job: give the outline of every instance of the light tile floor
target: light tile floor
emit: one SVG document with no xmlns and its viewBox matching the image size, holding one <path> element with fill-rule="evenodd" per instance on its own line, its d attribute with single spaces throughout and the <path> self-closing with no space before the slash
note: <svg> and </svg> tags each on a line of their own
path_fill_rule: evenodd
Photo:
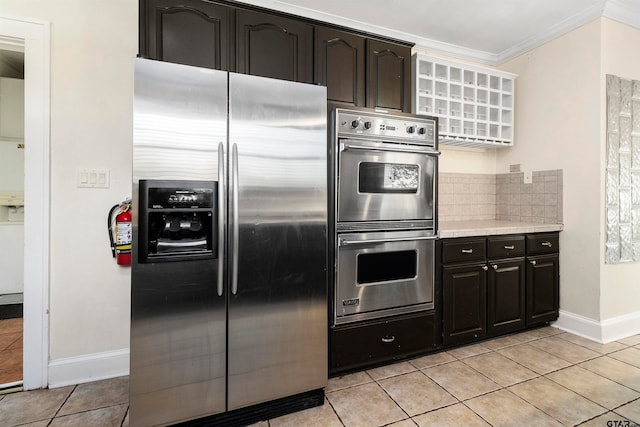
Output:
<svg viewBox="0 0 640 427">
<path fill-rule="evenodd" d="M 550 327 L 538 329 L 459 348 L 329 380 L 324 406 L 257 423 L 251 427 L 364 426 L 420 427 L 427 426 L 573 426 L 640 426 L 640 335 L 603 345 Z M 0 395 L 0 426 L 128 426 L 128 377 L 113 379 L 49 390 L 40 390 Z"/>
</svg>

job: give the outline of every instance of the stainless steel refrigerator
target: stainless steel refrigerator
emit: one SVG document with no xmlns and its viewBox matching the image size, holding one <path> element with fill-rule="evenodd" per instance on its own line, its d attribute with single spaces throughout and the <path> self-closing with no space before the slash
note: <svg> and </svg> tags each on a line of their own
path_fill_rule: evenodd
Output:
<svg viewBox="0 0 640 427">
<path fill-rule="evenodd" d="M 130 421 L 133 426 L 164 425 L 216 414 L 223 414 L 286 397 L 321 390 L 327 383 L 327 210 L 326 87 L 316 86 L 136 58 L 135 75 L 133 159 L 133 244 L 130 363 Z"/>
</svg>

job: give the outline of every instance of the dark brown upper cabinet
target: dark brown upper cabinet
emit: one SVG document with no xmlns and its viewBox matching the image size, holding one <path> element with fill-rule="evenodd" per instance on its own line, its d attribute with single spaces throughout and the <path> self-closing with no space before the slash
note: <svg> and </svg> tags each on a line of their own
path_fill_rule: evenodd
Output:
<svg viewBox="0 0 640 427">
<path fill-rule="evenodd" d="M 293 19 L 260 12 L 245 10 L 238 10 L 236 26 L 236 72 L 293 81 L 312 83 L 313 79 L 313 26 L 303 21 Z"/>
<path fill-rule="evenodd" d="M 365 106 L 365 37 L 326 27 L 316 26 L 315 41 L 315 83 L 327 86 L 327 95 L 328 101 L 343 104 L 347 106 Z"/>
<path fill-rule="evenodd" d="M 411 47 L 394 43 L 369 39 L 367 43 L 368 64 L 367 73 L 367 96 L 366 107 L 411 112 Z"/>
<path fill-rule="evenodd" d="M 153 59 L 208 68 L 224 70 L 234 70 L 230 67 L 233 62 L 230 36 L 233 32 L 231 27 L 233 24 L 234 8 L 223 5 L 196 0 L 147 0 L 142 2 L 141 13 L 140 50 L 142 54 Z"/>
</svg>

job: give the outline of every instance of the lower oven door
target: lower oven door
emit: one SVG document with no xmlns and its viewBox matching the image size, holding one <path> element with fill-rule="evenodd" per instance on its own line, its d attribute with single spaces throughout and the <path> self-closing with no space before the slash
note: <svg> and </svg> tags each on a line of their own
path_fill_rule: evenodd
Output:
<svg viewBox="0 0 640 427">
<path fill-rule="evenodd" d="M 434 308 L 434 285 L 435 237 L 432 231 L 417 230 L 419 231 L 400 231 L 338 234 L 337 263 L 336 273 L 337 277 L 334 304 L 335 323 L 338 324 Z"/>
<path fill-rule="evenodd" d="M 337 222 L 398 221 L 396 220 L 434 220 L 435 173 L 438 154 L 432 148 L 356 140 L 342 140 L 339 146 L 337 202 Z"/>
</svg>

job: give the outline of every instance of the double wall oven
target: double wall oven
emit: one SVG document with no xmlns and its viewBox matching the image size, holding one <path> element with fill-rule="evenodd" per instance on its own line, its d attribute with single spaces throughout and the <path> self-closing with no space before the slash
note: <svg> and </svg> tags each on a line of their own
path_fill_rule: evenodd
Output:
<svg viewBox="0 0 640 427">
<path fill-rule="evenodd" d="M 438 158 L 437 143 L 437 124 L 435 119 L 404 114 L 390 114 L 359 110 L 337 108 L 333 111 L 331 144 L 334 185 L 334 270 L 335 283 L 332 305 L 333 325 L 340 325 L 434 308 L 434 268 L 437 231 L 435 202 Z"/>
</svg>

